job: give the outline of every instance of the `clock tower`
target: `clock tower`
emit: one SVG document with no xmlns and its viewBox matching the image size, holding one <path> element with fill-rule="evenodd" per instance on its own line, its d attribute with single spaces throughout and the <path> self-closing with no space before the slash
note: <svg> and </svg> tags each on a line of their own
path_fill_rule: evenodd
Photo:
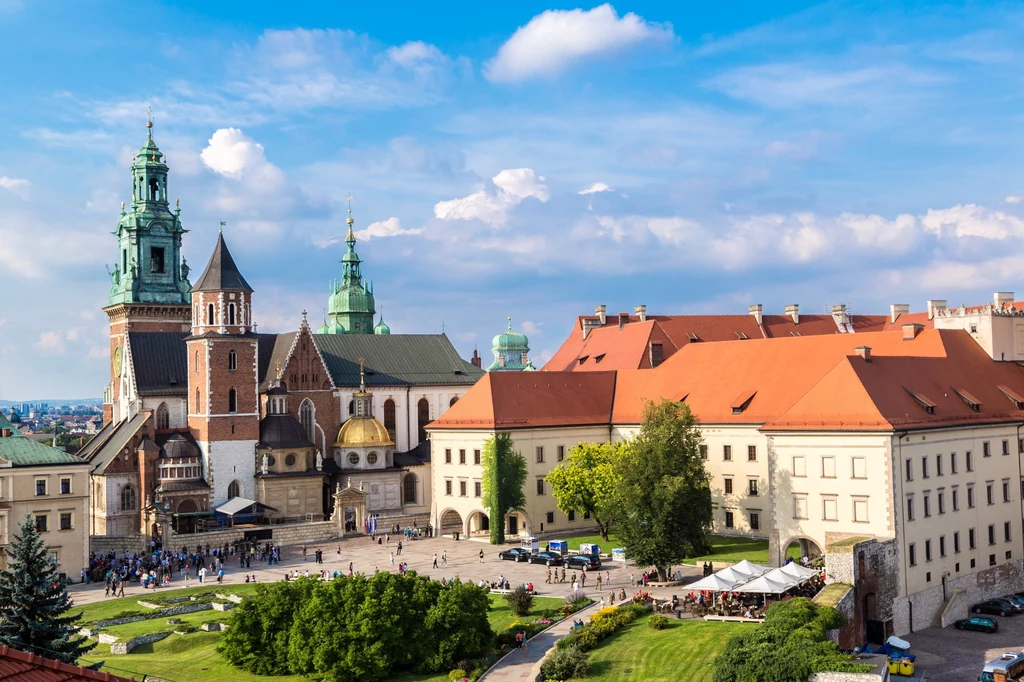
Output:
<svg viewBox="0 0 1024 682">
<path fill-rule="evenodd" d="M 110 381 L 104 392 L 104 423 L 123 420 L 129 416 L 130 408 L 124 397 L 124 369 L 127 365 L 125 339 L 129 331 L 187 333 L 191 327 L 191 285 L 188 279 L 189 267 L 181 255 L 182 228 L 179 207 L 169 208 L 167 181 L 168 169 L 162 153 L 153 140 L 151 119 L 147 125 L 147 138 L 131 162 L 132 188 L 131 202 L 127 210 L 124 201 L 115 232 L 119 247 L 116 262 L 107 268 L 111 281 L 108 304 L 105 308 L 110 323 Z"/>
</svg>

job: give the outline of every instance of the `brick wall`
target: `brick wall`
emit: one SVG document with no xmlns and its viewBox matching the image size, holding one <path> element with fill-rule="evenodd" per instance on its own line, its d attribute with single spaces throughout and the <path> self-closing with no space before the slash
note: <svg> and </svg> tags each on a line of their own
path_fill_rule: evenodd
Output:
<svg viewBox="0 0 1024 682">
<path fill-rule="evenodd" d="M 123 536 L 116 536 L 96 535 L 90 536 L 90 551 L 96 553 L 97 555 L 106 554 L 113 550 L 120 556 L 126 551 L 132 553 L 141 553 L 148 550 L 148 540 L 141 534 Z"/>
</svg>

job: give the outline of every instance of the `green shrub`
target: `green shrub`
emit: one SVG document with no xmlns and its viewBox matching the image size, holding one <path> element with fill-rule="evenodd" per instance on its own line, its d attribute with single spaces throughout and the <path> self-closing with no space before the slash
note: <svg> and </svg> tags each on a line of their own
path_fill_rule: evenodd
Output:
<svg viewBox="0 0 1024 682">
<path fill-rule="evenodd" d="M 574 632 L 556 641 L 556 648 L 564 648 L 572 646 L 579 646 L 579 636 L 577 632 Z"/>
<path fill-rule="evenodd" d="M 456 669 L 449 672 L 448 677 L 452 682 L 458 682 L 467 677 L 466 671 L 462 669 Z"/>
<path fill-rule="evenodd" d="M 596 634 L 590 631 L 588 627 L 585 627 L 576 635 L 580 650 L 581 649 L 585 651 L 595 648 L 600 640 Z"/>
<path fill-rule="evenodd" d="M 514 615 L 518 617 L 523 617 L 528 616 L 533 604 L 533 595 L 520 585 L 505 595 L 505 599 L 509 605 Z"/>
<path fill-rule="evenodd" d="M 648 626 L 653 629 L 658 630 L 662 630 L 666 628 L 669 622 L 667 616 L 655 614 L 648 617 Z"/>
<path fill-rule="evenodd" d="M 587 677 L 588 669 L 585 653 L 576 645 L 562 648 L 557 648 L 548 655 L 541 667 L 541 671 L 545 679 L 552 680 L 565 680 L 583 678 Z"/>
</svg>

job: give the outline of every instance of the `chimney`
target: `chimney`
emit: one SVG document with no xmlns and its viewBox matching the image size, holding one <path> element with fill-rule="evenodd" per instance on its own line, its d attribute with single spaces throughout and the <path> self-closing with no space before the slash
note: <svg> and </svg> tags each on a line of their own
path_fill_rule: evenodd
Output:
<svg viewBox="0 0 1024 682">
<path fill-rule="evenodd" d="M 911 323 L 902 325 L 903 335 L 903 341 L 909 341 L 915 339 L 918 334 L 924 329 L 924 325 Z"/>
<path fill-rule="evenodd" d="M 590 332 L 600 327 L 601 326 L 600 321 L 591 317 L 582 317 L 582 334 L 583 340 L 586 340 Z"/>
<path fill-rule="evenodd" d="M 871 362 L 871 348 L 867 346 L 859 346 L 854 349 L 858 356 L 865 360 L 867 362 Z"/>
<path fill-rule="evenodd" d="M 928 319 L 931 320 L 941 311 L 945 311 L 947 307 L 947 300 L 928 300 L 926 303 L 928 315 Z"/>
<path fill-rule="evenodd" d="M 595 306 L 595 315 L 599 318 L 600 326 L 604 326 L 606 322 L 606 315 L 607 305 L 602 304 Z"/>
<path fill-rule="evenodd" d="M 643 304 L 635 306 L 635 312 L 638 317 L 640 322 L 646 322 L 646 305 Z"/>
<path fill-rule="evenodd" d="M 471 359 L 471 364 L 478 368 L 482 368 L 482 359 L 478 352 L 478 349 L 474 348 L 473 355 Z"/>
<path fill-rule="evenodd" d="M 620 312 L 618 315 L 618 322 L 620 331 L 629 321 L 629 314 L 626 312 Z"/>
<path fill-rule="evenodd" d="M 1002 309 L 1007 304 L 1014 302 L 1014 292 L 996 292 L 994 295 L 994 304 L 997 309 Z"/>
<path fill-rule="evenodd" d="M 900 315 L 909 314 L 910 312 L 910 304 L 890 304 L 890 311 L 891 323 L 894 323 Z"/>
<path fill-rule="evenodd" d="M 836 304 L 831 306 L 831 313 L 836 319 L 838 324 L 842 326 L 847 324 L 846 308 L 846 304 Z"/>
<path fill-rule="evenodd" d="M 760 325 L 762 324 L 762 310 L 763 308 L 761 304 L 754 304 L 749 306 L 748 310 L 750 315 L 753 316 L 757 324 Z"/>
<path fill-rule="evenodd" d="M 794 323 L 795 324 L 799 324 L 799 304 L 792 304 L 785 307 L 785 314 L 791 317 Z"/>
</svg>

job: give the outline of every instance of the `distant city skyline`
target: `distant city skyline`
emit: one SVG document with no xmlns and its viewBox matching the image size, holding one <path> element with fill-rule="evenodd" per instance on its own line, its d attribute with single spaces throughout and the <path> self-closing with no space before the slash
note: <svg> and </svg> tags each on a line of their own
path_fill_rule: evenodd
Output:
<svg viewBox="0 0 1024 682">
<path fill-rule="evenodd" d="M 153 107 L 154 137 L 168 158 L 170 199 L 180 199 L 188 265 L 198 275 L 213 249 L 219 225 L 254 293 L 254 317 L 260 332 L 295 330 L 304 310 L 319 323 L 331 279 L 339 277 L 349 192 L 365 278 L 374 282 L 378 308 L 394 334 L 446 331 L 464 358 L 476 347 L 489 365 L 491 339 L 508 325 L 528 335 L 534 364 L 541 368 L 569 332 L 576 317 L 606 303 L 611 314 L 645 303 L 650 314 L 742 313 L 754 302 L 775 313 L 791 302 L 812 313 L 845 302 L 853 313 L 887 313 L 889 303 L 986 303 L 994 290 L 1020 290 L 1019 267 L 1024 249 L 1024 131 L 1019 123 L 1024 11 L 997 3 L 951 6 L 740 2 L 719 7 L 650 2 L 556 6 L 533 2 L 475 8 L 471 17 L 461 7 L 175 2 L 56 4 L 0 0 L 0 55 L 9 64 L 0 118 L 0 278 L 9 302 L 0 312 L 0 403 L 31 395 L 101 395 L 110 374 L 105 305 L 117 248 L 114 230 L 122 201 L 131 202 L 129 163 L 145 137 L 147 109 Z"/>
</svg>

